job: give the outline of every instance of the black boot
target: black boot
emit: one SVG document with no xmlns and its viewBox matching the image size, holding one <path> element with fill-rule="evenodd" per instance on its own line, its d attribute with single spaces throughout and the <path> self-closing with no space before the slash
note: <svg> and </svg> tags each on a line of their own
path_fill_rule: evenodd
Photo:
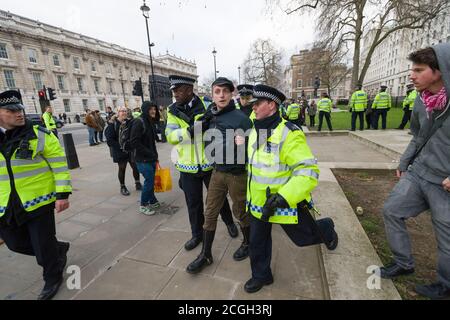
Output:
<svg viewBox="0 0 450 320">
<path fill-rule="evenodd" d="M 121 191 L 120 191 L 123 196 L 130 196 L 130 192 L 128 190 L 126 186 L 121 186 Z"/>
<path fill-rule="evenodd" d="M 242 226 L 241 231 L 243 235 L 243 241 L 239 249 L 234 253 L 233 258 L 236 261 L 241 261 L 246 259 L 249 255 L 249 247 L 250 231 L 250 227 L 243 227 Z"/>
<path fill-rule="evenodd" d="M 213 259 L 211 251 L 212 245 L 215 235 L 215 231 L 208 231 L 204 230 L 203 239 L 203 243 L 202 250 L 199 256 L 188 266 L 186 270 L 188 273 L 195 274 L 199 273 L 204 267 L 213 263 Z"/>
<path fill-rule="evenodd" d="M 317 224 L 321 232 L 324 244 L 325 244 L 328 250 L 332 251 L 336 249 L 338 245 L 338 236 L 335 230 L 335 226 L 333 220 L 330 218 L 323 218 L 325 219 L 317 220 Z"/>
</svg>

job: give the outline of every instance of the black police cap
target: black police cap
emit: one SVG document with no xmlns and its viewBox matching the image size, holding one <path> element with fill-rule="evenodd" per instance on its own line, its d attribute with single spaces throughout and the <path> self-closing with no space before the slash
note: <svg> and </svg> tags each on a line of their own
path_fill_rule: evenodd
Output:
<svg viewBox="0 0 450 320">
<path fill-rule="evenodd" d="M 24 110 L 24 108 L 21 102 L 21 97 L 22 99 L 20 92 L 14 90 L 11 90 L 3 92 L 0 95 L 0 109 L 7 109 L 13 111 L 19 111 Z"/>
<path fill-rule="evenodd" d="M 258 101 L 258 100 L 265 99 L 273 101 L 277 104 L 280 105 L 286 100 L 286 96 L 281 92 L 275 88 L 265 85 L 255 85 L 253 91 L 253 99 L 249 102 L 254 103 Z"/>
<path fill-rule="evenodd" d="M 254 86 L 252 85 L 244 84 L 237 86 L 237 90 L 238 90 L 240 95 L 242 96 L 246 96 L 251 95 L 253 94 L 253 90 Z"/>
<path fill-rule="evenodd" d="M 195 79 L 187 77 L 175 75 L 171 75 L 170 74 L 169 79 L 171 85 L 170 90 L 172 90 L 179 86 L 184 85 L 194 86 L 194 85 L 196 81 Z"/>
</svg>

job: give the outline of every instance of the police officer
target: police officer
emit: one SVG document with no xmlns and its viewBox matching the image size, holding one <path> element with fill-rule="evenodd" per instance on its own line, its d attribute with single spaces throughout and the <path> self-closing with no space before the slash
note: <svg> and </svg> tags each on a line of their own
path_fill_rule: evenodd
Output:
<svg viewBox="0 0 450 320">
<path fill-rule="evenodd" d="M 43 121 L 46 128 L 48 130 L 54 133 L 57 138 L 58 136 L 57 127 L 55 121 L 53 117 L 53 110 L 50 106 L 46 108 L 46 112 L 42 115 Z"/>
<path fill-rule="evenodd" d="M 275 88 L 263 85 L 257 85 L 254 89 L 253 109 L 256 115 L 254 126 L 249 138 L 248 147 L 249 164 L 248 168 L 247 209 L 251 214 L 250 239 L 250 253 L 252 277 L 245 285 L 244 289 L 250 294 L 259 291 L 262 287 L 273 283 L 273 277 L 271 269 L 272 240 L 271 235 L 272 224 L 280 224 L 293 242 L 298 246 L 307 246 L 324 242 L 331 251 L 337 247 L 338 240 L 333 221 L 327 218 L 316 222 L 309 212 L 311 205 L 311 192 L 318 185 L 319 171 L 317 161 L 311 152 L 306 142 L 304 134 L 296 125 L 286 121 L 281 118 L 278 111 L 279 105 L 285 100 L 285 96 Z"/>
<path fill-rule="evenodd" d="M 399 130 L 403 130 L 411 119 L 412 112 L 414 108 L 414 104 L 418 94 L 414 87 L 414 84 L 409 84 L 407 87 L 407 92 L 405 100 L 403 101 L 403 105 L 404 115 L 402 121 L 400 125 L 397 129 Z"/>
<path fill-rule="evenodd" d="M 240 97 L 238 103 L 236 104 L 236 108 L 239 109 L 246 114 L 246 116 L 250 118 L 253 112 L 251 104 L 249 103 L 252 98 L 253 86 L 253 85 L 246 84 L 242 84 L 237 87 L 238 92 Z"/>
<path fill-rule="evenodd" d="M 286 116 L 287 120 L 295 124 L 299 127 L 301 127 L 300 114 L 301 116 L 301 107 L 299 104 L 294 101 L 287 107 Z"/>
<path fill-rule="evenodd" d="M 368 97 L 366 92 L 362 90 L 362 86 L 358 85 L 350 100 L 349 108 L 352 113 L 351 131 L 356 131 L 356 123 L 358 116 L 360 123 L 360 130 L 363 131 L 364 129 L 364 118 L 365 112 L 368 106 Z"/>
<path fill-rule="evenodd" d="M 381 86 L 380 93 L 376 96 L 372 105 L 372 110 L 374 111 L 373 120 L 373 129 L 378 130 L 379 121 L 380 115 L 382 118 L 382 129 L 385 130 L 387 126 L 387 115 L 392 106 L 391 96 L 386 92 L 388 86 Z"/>
<path fill-rule="evenodd" d="M 59 242 L 56 238 L 54 210 L 59 213 L 69 208 L 68 198 L 72 191 L 70 174 L 67 165 L 65 154 L 61 147 L 57 138 L 47 129 L 33 125 L 31 121 L 25 119 L 24 110 L 19 92 L 14 91 L 7 91 L 0 94 L 0 235 L 10 250 L 19 253 L 36 257 L 38 264 L 43 267 L 43 274 L 45 286 L 37 299 L 44 300 L 51 299 L 57 292 L 63 281 L 63 273 L 67 260 L 68 243 Z"/>
<path fill-rule="evenodd" d="M 205 155 L 203 139 L 193 139 L 190 132 L 196 122 L 206 111 L 206 107 L 203 102 L 193 91 L 194 87 L 195 79 L 174 75 L 168 76 L 171 84 L 171 89 L 176 102 L 169 107 L 166 131 L 166 136 L 169 143 L 176 146 L 179 157 L 175 167 L 180 171 L 180 187 L 184 192 L 187 205 L 192 233 L 192 237 L 185 245 L 185 250 L 190 251 L 197 247 L 203 240 L 204 209 L 203 194 L 203 184 L 208 187 L 211 177 L 213 166 L 208 161 Z M 225 201 L 221 211 L 221 216 L 227 227 L 230 236 L 234 238 L 238 236 L 238 231 L 233 219 L 230 207 L 228 201 Z M 205 129 L 209 124 L 207 119 L 203 119 Z"/>
<path fill-rule="evenodd" d="M 326 118 L 327 124 L 330 131 L 333 131 L 331 120 L 332 102 L 327 93 L 322 93 L 322 99 L 318 101 L 317 106 L 318 104 L 319 116 L 319 127 L 318 129 L 319 133 L 322 129 L 324 116 Z"/>
</svg>

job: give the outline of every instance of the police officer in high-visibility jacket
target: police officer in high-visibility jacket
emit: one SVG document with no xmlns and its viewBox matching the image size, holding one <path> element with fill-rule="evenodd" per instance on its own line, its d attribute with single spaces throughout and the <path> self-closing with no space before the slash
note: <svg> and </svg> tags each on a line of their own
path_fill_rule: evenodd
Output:
<svg viewBox="0 0 450 320">
<path fill-rule="evenodd" d="M 53 111 L 52 107 L 48 107 L 47 106 L 46 111 L 42 116 L 44 124 L 47 130 L 51 131 L 52 132 L 58 137 L 58 135 L 56 123 L 53 117 Z"/>
<path fill-rule="evenodd" d="M 412 112 L 414 108 L 414 104 L 418 94 L 414 87 L 414 84 L 409 84 L 407 87 L 407 94 L 405 100 L 403 101 L 403 105 L 404 115 L 402 121 L 400 125 L 397 129 L 399 130 L 403 130 L 411 119 Z"/>
<path fill-rule="evenodd" d="M 327 123 L 329 130 L 329 131 L 333 131 L 331 120 L 332 104 L 333 106 L 332 102 L 327 93 L 322 93 L 322 99 L 318 101 L 317 106 L 318 106 L 319 116 L 319 127 L 318 129 L 319 133 L 322 129 L 324 116 L 326 119 Z"/>
<path fill-rule="evenodd" d="M 365 112 L 368 106 L 368 96 L 366 92 L 362 90 L 362 86 L 358 85 L 350 100 L 349 107 L 351 113 L 352 111 L 351 130 L 356 132 L 356 123 L 358 116 L 359 118 L 360 126 L 360 130 L 363 131 L 364 129 L 364 120 Z"/>
<path fill-rule="evenodd" d="M 63 274 L 67 259 L 67 252 L 69 248 L 69 243 L 60 242 L 56 239 L 54 209 L 59 213 L 69 208 L 68 198 L 72 191 L 70 174 L 67 165 L 65 154 L 57 138 L 45 128 L 33 125 L 31 121 L 26 120 L 19 92 L 13 91 L 6 91 L 0 95 L 0 236 L 11 251 L 36 257 L 38 264 L 43 267 L 43 274 L 45 286 L 37 299 L 44 300 L 51 299 L 57 292 L 63 281 Z"/>
<path fill-rule="evenodd" d="M 338 240 L 333 221 L 328 218 L 315 221 L 309 211 L 312 202 L 311 193 L 318 183 L 319 171 L 317 162 L 306 142 L 305 136 L 299 127 L 281 118 L 278 111 L 279 105 L 284 101 L 285 96 L 275 88 L 263 85 L 257 85 L 254 89 L 253 107 L 256 117 L 254 128 L 249 136 L 248 149 L 249 164 L 248 168 L 247 209 L 251 214 L 250 239 L 250 253 L 252 277 L 245 285 L 244 289 L 250 294 L 259 291 L 262 287 L 273 283 L 273 277 L 271 269 L 272 240 L 271 235 L 272 224 L 280 224 L 293 242 L 298 246 L 307 246 L 321 243 L 325 243 L 330 250 L 335 250 Z"/>
<path fill-rule="evenodd" d="M 301 113 L 301 108 L 300 104 L 299 104 L 294 101 L 294 102 L 290 104 L 287 108 L 286 115 L 287 120 L 295 124 L 299 127 L 301 127 L 300 117 Z"/>
<path fill-rule="evenodd" d="M 254 85 L 245 84 L 244 84 L 236 86 L 239 93 L 239 100 L 236 104 L 236 108 L 242 111 L 246 116 L 250 118 L 251 117 L 253 112 L 251 104 L 249 103 L 252 98 L 253 86 Z"/>
<path fill-rule="evenodd" d="M 199 118 L 206 113 L 206 107 L 203 102 L 198 96 L 194 94 L 194 84 L 196 80 L 191 78 L 174 75 L 168 77 L 171 84 L 171 89 L 176 102 L 169 107 L 167 124 L 166 129 L 166 136 L 169 143 L 176 146 L 178 157 L 176 167 L 180 172 L 180 178 L 179 183 L 180 187 L 184 192 L 187 205 L 192 234 L 192 238 L 185 243 L 185 250 L 190 251 L 197 247 L 203 240 L 204 211 L 203 192 L 203 184 L 208 188 L 212 173 L 213 167 L 206 157 L 204 149 L 205 148 L 203 139 L 194 139 L 193 132 L 194 125 Z M 222 219 L 226 225 L 230 236 L 234 238 L 239 236 L 237 227 L 234 223 L 231 210 L 228 201 L 226 200 L 220 212 Z M 209 125 L 210 118 L 205 117 L 202 121 L 202 128 L 206 129 Z"/>
<path fill-rule="evenodd" d="M 372 105 L 372 109 L 374 112 L 373 125 L 373 129 L 378 130 L 380 115 L 382 118 L 382 129 L 385 130 L 387 126 L 387 118 L 388 112 L 392 106 L 392 102 L 391 97 L 386 91 L 388 86 L 381 86 L 380 93 L 376 96 Z"/>
</svg>

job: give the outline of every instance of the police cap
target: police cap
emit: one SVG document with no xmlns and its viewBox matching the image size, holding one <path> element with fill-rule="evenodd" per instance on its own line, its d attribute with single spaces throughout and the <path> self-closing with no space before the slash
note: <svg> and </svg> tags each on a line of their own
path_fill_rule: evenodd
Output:
<svg viewBox="0 0 450 320">
<path fill-rule="evenodd" d="M 19 111 L 24 110 L 24 107 L 21 102 L 21 96 L 20 92 L 14 90 L 10 90 L 8 91 L 2 92 L 0 95 L 0 109 L 5 109 L 13 111 Z"/>
</svg>

